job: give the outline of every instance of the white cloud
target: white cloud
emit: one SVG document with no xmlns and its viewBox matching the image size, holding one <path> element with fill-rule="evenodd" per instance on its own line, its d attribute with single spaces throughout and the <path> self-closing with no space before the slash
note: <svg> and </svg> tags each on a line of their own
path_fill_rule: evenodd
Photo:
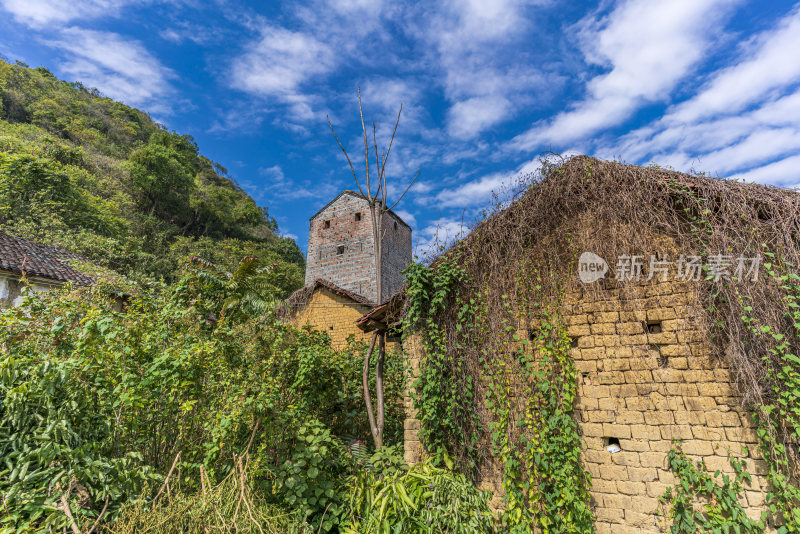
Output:
<svg viewBox="0 0 800 534">
<path fill-rule="evenodd" d="M 275 98 L 288 105 L 296 117 L 311 119 L 314 115 L 310 97 L 302 92 L 302 86 L 331 71 L 336 63 L 336 56 L 331 48 L 308 33 L 297 32 L 274 26 L 267 26 L 262 29 L 261 39 L 253 43 L 245 53 L 234 61 L 232 69 L 232 86 L 259 96 Z"/>
<path fill-rule="evenodd" d="M 67 53 L 69 59 L 60 65 L 60 70 L 87 85 L 96 87 L 106 95 L 130 105 L 139 106 L 147 105 L 150 112 L 166 112 L 168 108 L 162 99 L 174 91 L 168 80 L 175 76 L 172 71 L 164 66 L 137 41 L 127 40 L 116 33 L 95 31 L 72 27 L 61 30 L 59 39 L 47 42 L 52 46 L 58 48 Z"/>
<path fill-rule="evenodd" d="M 449 110 L 448 129 L 451 135 L 460 139 L 469 139 L 478 135 L 483 131 L 506 118 L 512 107 L 509 101 L 501 96 L 484 96 L 472 98 L 455 103 Z"/>
<path fill-rule="evenodd" d="M 403 209 L 394 209 L 393 211 L 402 219 L 409 225 L 413 228 L 416 226 L 416 218 L 413 213 Z"/>
<path fill-rule="evenodd" d="M 741 61 L 716 73 L 704 89 L 698 94 L 686 102 L 678 106 L 665 117 L 666 122 L 681 122 L 694 121 L 720 113 L 729 114 L 737 112 L 768 94 L 775 89 L 800 80 L 800 62 L 793 59 L 800 49 L 800 8 L 796 8 L 793 13 L 781 20 L 777 27 L 759 35 L 745 48 L 747 51 Z"/>
<path fill-rule="evenodd" d="M 486 206 L 491 202 L 493 193 L 498 194 L 510 183 L 514 175 L 507 173 L 493 173 L 471 181 L 452 189 L 446 189 L 439 192 L 435 198 L 437 205 L 444 207 L 465 207 Z"/>
<path fill-rule="evenodd" d="M 800 186 L 800 155 L 795 155 L 771 163 L 763 166 L 739 173 L 730 177 L 732 178 L 758 182 L 786 187 L 795 187 Z"/>
<path fill-rule="evenodd" d="M 130 0 L 0 0 L 0 5 L 5 10 L 13 15 L 15 19 L 33 27 L 42 27 L 55 24 L 65 24 L 71 21 L 81 19 L 89 19 L 116 14 L 122 6 L 130 2 Z"/>
<path fill-rule="evenodd" d="M 747 174 L 753 178 L 771 183 L 796 183 L 800 180 L 792 175 L 787 163 L 800 149 L 800 90 L 796 87 L 800 79 L 800 67 L 785 59 L 800 47 L 800 9 L 796 9 L 771 28 L 752 39 L 732 64 L 711 74 L 708 81 L 696 95 L 668 109 L 663 117 L 600 148 L 600 156 L 619 155 L 634 162 L 653 161 L 683 170 L 691 168 L 724 175 L 750 169 Z"/>
<path fill-rule="evenodd" d="M 602 19 L 588 18 L 580 23 L 580 36 L 587 62 L 607 68 L 609 71 L 593 78 L 587 83 L 586 98 L 548 122 L 539 124 L 514 139 L 512 146 L 524 150 L 535 150 L 551 143 L 558 145 L 580 139 L 595 132 L 621 123 L 645 103 L 666 100 L 676 86 L 703 57 L 711 42 L 713 31 L 736 2 L 732 0 L 677 0 L 669 2 L 653 2 L 649 0 L 627 0 Z"/>
<path fill-rule="evenodd" d="M 302 181 L 294 180 L 286 176 L 279 164 L 259 169 L 259 174 L 268 179 L 263 185 L 256 185 L 252 182 L 239 180 L 243 187 L 259 202 L 270 201 L 274 198 L 285 200 L 292 200 L 331 197 L 340 191 L 338 184 L 321 180 L 316 181 L 306 180 Z"/>
</svg>

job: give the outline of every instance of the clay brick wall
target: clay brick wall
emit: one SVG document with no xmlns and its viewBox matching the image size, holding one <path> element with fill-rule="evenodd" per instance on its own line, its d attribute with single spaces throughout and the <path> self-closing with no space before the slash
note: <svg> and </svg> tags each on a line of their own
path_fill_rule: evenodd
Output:
<svg viewBox="0 0 800 534">
<path fill-rule="evenodd" d="M 374 302 L 378 302 L 375 284 L 375 272 L 374 243 L 370 216 L 367 201 L 356 193 L 346 192 L 310 220 L 310 225 L 306 272 L 306 286 L 318 278 L 326 279 L 338 286 L 363 296 Z M 391 211 L 383 216 L 383 255 L 382 278 L 383 288 L 381 302 L 403 287 L 403 277 L 401 272 L 411 262 L 411 229 Z"/>
<path fill-rule="evenodd" d="M 758 517 L 765 510 L 766 466 L 758 453 L 756 436 L 747 414 L 742 410 L 726 364 L 713 356 L 699 319 L 702 313 L 693 284 L 655 281 L 639 287 L 633 295 L 618 290 L 576 284 L 566 296 L 562 311 L 573 345 L 572 353 L 580 377 L 575 412 L 586 446 L 581 458 L 592 477 L 591 497 L 598 533 L 640 533 L 669 531 L 668 522 L 658 516 L 660 495 L 676 481 L 666 462 L 673 440 L 681 440 L 683 450 L 691 460 L 704 459 L 710 472 L 734 473 L 727 455 L 741 457 L 743 445 L 747 447 L 747 465 L 753 481 L 746 485 L 742 504 L 750 517 Z M 408 462 L 417 462 L 423 452 L 417 434 L 419 425 L 409 398 L 405 399 L 407 408 L 405 456 Z M 491 461 L 482 470 L 479 487 L 495 491 L 494 506 L 501 504 L 501 466 Z M 418 369 L 420 354 L 419 343 L 411 342 L 411 368 Z M 606 450 L 610 439 L 618 440 L 621 452 L 611 453 Z"/>
<path fill-rule="evenodd" d="M 320 287 L 314 292 L 307 306 L 300 309 L 290 316 L 289 323 L 298 328 L 308 324 L 318 330 L 326 332 L 330 335 L 332 346 L 337 349 L 345 348 L 347 344 L 347 339 L 350 335 L 354 335 L 356 340 L 370 341 L 372 334 L 363 332 L 356 325 L 356 321 L 369 310 L 368 306 L 354 302 L 325 288 Z"/>
</svg>

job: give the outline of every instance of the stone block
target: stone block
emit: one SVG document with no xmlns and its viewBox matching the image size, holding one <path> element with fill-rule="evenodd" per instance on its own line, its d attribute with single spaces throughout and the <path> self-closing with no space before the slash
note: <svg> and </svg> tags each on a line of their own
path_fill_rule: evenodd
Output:
<svg viewBox="0 0 800 534">
<path fill-rule="evenodd" d="M 687 425 L 667 425 L 660 427 L 661 435 L 663 439 L 674 440 L 685 440 L 692 439 L 693 437 L 691 426 Z"/>
<path fill-rule="evenodd" d="M 652 467 L 662 469 L 667 469 L 667 454 L 662 452 L 641 452 L 639 456 L 642 467 Z"/>
<path fill-rule="evenodd" d="M 626 438 L 626 439 L 631 437 L 631 426 L 627 425 L 605 423 L 603 426 L 603 431 L 606 437 Z"/>
<path fill-rule="evenodd" d="M 645 494 L 646 489 L 646 485 L 651 483 L 637 482 L 619 480 L 617 483 L 617 487 L 618 491 L 624 495 L 636 496 Z"/>
</svg>

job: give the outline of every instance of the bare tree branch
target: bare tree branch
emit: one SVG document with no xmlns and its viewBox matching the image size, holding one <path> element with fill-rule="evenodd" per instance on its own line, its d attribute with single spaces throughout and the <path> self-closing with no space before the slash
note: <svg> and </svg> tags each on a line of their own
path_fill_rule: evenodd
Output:
<svg viewBox="0 0 800 534">
<path fill-rule="evenodd" d="M 363 115 L 363 111 L 361 98 L 360 91 L 360 86 L 358 89 L 358 98 L 360 115 L 364 139 L 365 151 L 366 186 L 368 199 L 372 201 L 372 197 L 370 181 L 370 170 L 368 148 L 368 137 Z"/>
<path fill-rule="evenodd" d="M 335 138 L 346 158 L 350 167 L 358 188 L 363 195 L 363 192 L 352 163 L 344 147 L 335 132 L 331 122 L 328 116 L 326 115 L 327 120 L 331 130 Z"/>
<path fill-rule="evenodd" d="M 405 190 L 395 203 L 389 208 L 388 209 L 390 210 L 394 208 L 403 198 L 408 191 L 409 191 L 411 187 L 419 176 L 421 171 L 422 170 L 418 169 L 418 172 L 409 184 Z"/>
<path fill-rule="evenodd" d="M 379 353 L 376 365 L 376 389 L 377 411 L 377 426 L 379 437 L 380 446 L 377 442 L 375 447 L 379 449 L 382 445 L 383 432 L 385 419 L 384 414 L 384 403 L 383 370 L 385 355 L 385 332 L 379 333 Z"/>
</svg>

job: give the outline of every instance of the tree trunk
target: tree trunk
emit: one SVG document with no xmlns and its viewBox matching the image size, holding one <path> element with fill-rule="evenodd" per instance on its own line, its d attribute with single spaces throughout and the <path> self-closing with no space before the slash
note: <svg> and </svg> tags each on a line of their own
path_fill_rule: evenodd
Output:
<svg viewBox="0 0 800 534">
<path fill-rule="evenodd" d="M 383 370 L 385 355 L 385 332 L 379 333 L 379 353 L 376 365 L 376 390 L 377 412 L 377 424 L 378 438 L 376 441 L 376 448 L 380 448 L 383 442 L 384 420 L 384 403 Z"/>
<path fill-rule="evenodd" d="M 362 375 L 363 389 L 363 393 L 371 432 L 376 449 L 382 447 L 382 437 L 379 432 L 376 422 L 372 404 L 369 386 L 369 378 L 370 362 L 372 353 L 379 335 L 377 331 L 373 334 L 371 343 L 365 357 Z M 381 392 L 381 400 L 382 398 L 382 390 Z M 382 407 L 379 409 L 382 411 Z"/>
</svg>

